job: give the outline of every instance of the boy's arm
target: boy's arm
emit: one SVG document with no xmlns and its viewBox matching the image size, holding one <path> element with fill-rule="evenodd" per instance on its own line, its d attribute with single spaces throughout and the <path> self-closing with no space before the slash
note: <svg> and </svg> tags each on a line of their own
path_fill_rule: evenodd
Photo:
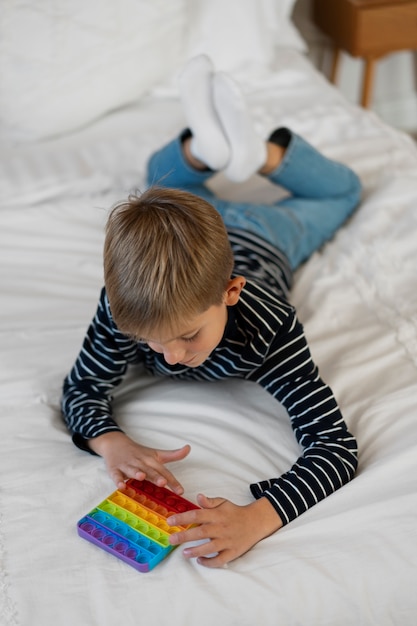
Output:
<svg viewBox="0 0 417 626">
<path fill-rule="evenodd" d="M 352 479 L 357 467 L 357 445 L 355 439 L 348 430 L 331 390 L 320 378 L 317 366 L 313 362 L 302 328 L 294 313 L 285 326 L 278 332 L 267 357 L 263 365 L 252 379 L 257 381 L 284 405 L 290 417 L 295 436 L 304 451 L 290 470 L 278 478 L 263 481 L 251 485 L 251 490 L 256 499 L 264 495 L 274 507 L 284 524 L 289 522 Z"/>
<path fill-rule="evenodd" d="M 198 540 L 199 545 L 184 548 L 184 555 L 189 558 L 197 557 L 199 562 L 208 567 L 223 566 L 243 554 L 259 541 L 274 532 L 349 481 L 354 475 L 357 464 L 356 441 L 347 429 L 331 390 L 319 377 L 317 368 L 313 362 L 301 326 L 292 310 L 280 330 L 276 333 L 264 364 L 250 375 L 250 379 L 258 382 L 277 398 L 287 408 L 296 437 L 304 451 L 291 469 L 280 477 L 250 485 L 256 500 L 245 506 L 239 506 L 223 498 L 208 498 L 200 494 L 198 498 L 199 509 L 175 515 L 168 519 L 168 523 L 174 526 L 196 524 L 193 528 L 170 535 L 170 542 L 175 545 Z"/>
<path fill-rule="evenodd" d="M 79 355 L 71 371 L 64 381 L 61 407 L 64 419 L 68 428 L 72 434 L 74 443 L 80 448 L 91 451 L 86 441 L 105 433 L 121 430 L 112 416 L 112 393 L 114 389 L 122 380 L 129 362 L 137 360 L 137 345 L 117 331 L 110 314 L 107 298 L 103 288 L 96 314 L 88 329 Z"/>
<path fill-rule="evenodd" d="M 109 474 L 119 489 L 123 489 L 125 478 L 148 479 L 160 486 L 168 486 L 177 493 L 183 493 L 183 487 L 166 467 L 167 463 L 181 460 L 187 456 L 191 447 L 187 445 L 175 450 L 163 450 L 150 448 L 130 439 L 119 427 L 112 416 L 111 395 L 114 389 L 122 380 L 129 363 L 141 359 L 137 344 L 122 334 L 113 323 L 105 291 L 103 289 L 96 314 L 88 330 L 80 353 L 73 368 L 65 380 L 62 402 L 63 415 L 69 429 L 72 433 L 74 443 L 80 448 L 103 457 Z"/>
</svg>

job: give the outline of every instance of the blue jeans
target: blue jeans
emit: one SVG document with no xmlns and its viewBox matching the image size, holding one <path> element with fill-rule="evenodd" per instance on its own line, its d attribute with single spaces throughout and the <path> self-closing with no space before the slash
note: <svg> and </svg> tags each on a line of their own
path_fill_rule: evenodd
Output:
<svg viewBox="0 0 417 626">
<path fill-rule="evenodd" d="M 151 157 L 148 164 L 148 183 L 171 188 L 179 188 L 195 194 L 210 202 L 220 213 L 226 226 L 251 231 L 259 235 L 286 254 L 293 270 L 306 260 L 330 238 L 352 213 L 360 201 L 361 184 L 356 174 L 346 166 L 325 157 L 298 135 L 290 132 L 290 140 L 281 164 L 267 177 L 271 182 L 285 188 L 292 195 L 271 205 L 226 201 L 218 197 L 204 185 L 214 174 L 212 170 L 202 171 L 195 170 L 185 161 L 182 151 L 180 138 L 173 140 Z"/>
</svg>

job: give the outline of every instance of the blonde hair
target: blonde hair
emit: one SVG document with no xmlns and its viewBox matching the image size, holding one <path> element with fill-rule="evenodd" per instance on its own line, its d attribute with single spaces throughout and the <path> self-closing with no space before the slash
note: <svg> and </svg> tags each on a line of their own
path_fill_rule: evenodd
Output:
<svg viewBox="0 0 417 626">
<path fill-rule="evenodd" d="M 233 255 L 222 218 L 212 205 L 191 193 L 175 189 L 152 187 L 139 196 L 131 194 L 127 200 L 116 205 L 109 216 L 104 247 L 104 270 L 105 284 L 114 320 L 121 331 L 136 337 L 146 336 L 155 329 L 176 330 L 178 325 L 222 302 L 233 267 Z"/>
</svg>

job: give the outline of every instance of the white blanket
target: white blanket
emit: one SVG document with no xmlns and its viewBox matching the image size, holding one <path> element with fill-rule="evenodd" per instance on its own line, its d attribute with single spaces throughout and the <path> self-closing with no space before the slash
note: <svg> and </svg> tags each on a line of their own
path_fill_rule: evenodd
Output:
<svg viewBox="0 0 417 626">
<path fill-rule="evenodd" d="M 282 49 L 273 70 L 243 85 L 260 132 L 267 133 L 280 124 L 289 126 L 327 154 L 348 164 L 361 176 L 366 190 L 361 207 L 339 233 L 298 272 L 292 296 L 321 374 L 335 392 L 345 418 L 360 443 L 359 470 L 355 480 L 229 565 L 228 569 L 211 570 L 185 560 L 178 549 L 152 571 L 144 575 L 77 536 L 76 522 L 114 489 L 101 460 L 75 449 L 61 420 L 59 406 L 62 381 L 74 361 L 95 308 L 102 281 L 103 228 L 110 206 L 133 188 L 143 189 L 146 159 L 154 149 L 175 135 L 185 124 L 178 100 L 171 92 L 157 91 L 134 105 L 64 138 L 3 151 L 0 164 L 1 352 L 0 377 L 1 444 L 0 467 L 0 622 L 2 626 L 105 626 L 141 624 L 179 626 L 301 626 L 415 625 L 417 617 L 417 287 L 417 149 L 409 138 L 385 125 L 371 113 L 349 105 L 310 65 L 299 52 Z M 300 453 L 285 412 L 269 395 L 249 382 L 235 381 L 216 384 L 181 383 L 150 378 L 134 369 L 117 394 L 115 410 L 122 428 L 148 445 L 173 448 L 189 442 L 193 449 L 187 460 L 172 467 L 192 501 L 200 491 L 213 496 L 221 495 L 243 505 L 251 500 L 248 483 L 286 471 Z M 219 177 L 215 186 L 225 197 L 270 198 L 275 191 L 256 178 L 239 190 Z"/>
</svg>

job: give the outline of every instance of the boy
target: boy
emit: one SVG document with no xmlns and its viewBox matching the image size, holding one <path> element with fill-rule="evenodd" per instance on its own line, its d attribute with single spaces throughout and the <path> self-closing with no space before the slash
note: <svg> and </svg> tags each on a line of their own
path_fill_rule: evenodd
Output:
<svg viewBox="0 0 417 626">
<path fill-rule="evenodd" d="M 201 509 L 172 516 L 171 525 L 196 524 L 193 528 L 170 536 L 174 545 L 197 540 L 205 542 L 184 549 L 185 556 L 209 567 L 224 566 L 353 478 L 357 464 L 356 443 L 345 424 L 331 390 L 320 378 L 295 313 L 287 298 L 293 271 L 331 236 L 359 204 L 361 186 L 356 175 L 347 167 L 325 158 L 300 137 L 285 128 L 274 131 L 266 143 L 257 136 L 239 89 L 227 75 L 216 73 L 205 56 L 191 60 L 180 78 L 180 88 L 189 129 L 155 154 L 149 161 L 149 182 L 160 184 L 115 206 L 108 220 L 104 253 L 105 288 L 78 359 L 64 383 L 63 414 L 77 446 L 103 457 L 110 475 L 121 490 L 127 477 L 145 478 L 182 494 L 183 488 L 165 465 L 185 458 L 190 449 L 187 445 L 178 450 L 150 449 L 128 438 L 112 418 L 110 396 L 116 385 L 120 383 L 129 363 L 142 362 L 151 373 L 182 379 L 209 380 L 238 377 L 257 382 L 285 406 L 303 453 L 285 475 L 251 485 L 254 501 L 243 507 L 222 498 L 197 497 Z M 237 183 L 257 172 L 293 194 L 272 206 L 225 202 L 212 194 L 204 184 L 219 169 Z"/>
</svg>

